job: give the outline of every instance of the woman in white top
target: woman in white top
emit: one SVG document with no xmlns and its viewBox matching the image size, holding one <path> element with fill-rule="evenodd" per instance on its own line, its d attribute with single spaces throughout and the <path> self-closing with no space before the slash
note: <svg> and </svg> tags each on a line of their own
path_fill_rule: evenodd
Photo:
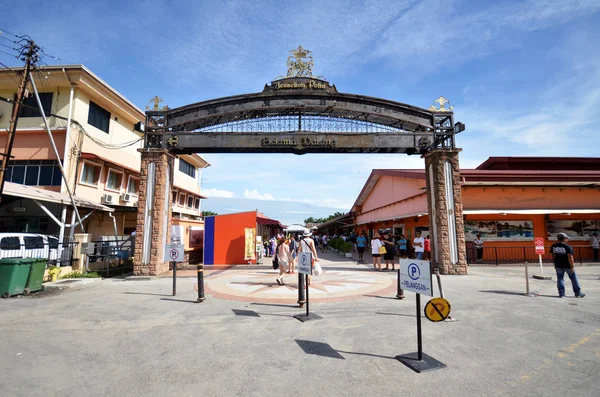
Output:
<svg viewBox="0 0 600 397">
<path fill-rule="evenodd" d="M 381 253 L 380 255 L 379 250 L 383 245 L 384 244 L 380 241 L 380 237 L 378 233 L 376 233 L 371 241 L 371 248 L 374 268 L 379 271 L 381 270 Z"/>
<path fill-rule="evenodd" d="M 311 237 L 312 233 L 309 231 L 305 231 L 302 236 L 302 238 L 298 247 L 298 252 L 312 252 L 312 258 L 315 262 L 319 261 L 314 241 Z M 309 286 L 311 281 L 311 277 L 309 274 L 308 279 Z M 314 262 L 313 265 L 314 268 Z"/>
<path fill-rule="evenodd" d="M 278 261 L 279 266 L 280 276 L 276 278 L 276 282 L 280 285 L 284 285 L 283 277 L 286 273 L 288 269 L 289 263 L 293 260 L 291 254 L 289 247 L 289 241 L 282 237 L 278 246 L 277 245 L 276 253 Z"/>
</svg>

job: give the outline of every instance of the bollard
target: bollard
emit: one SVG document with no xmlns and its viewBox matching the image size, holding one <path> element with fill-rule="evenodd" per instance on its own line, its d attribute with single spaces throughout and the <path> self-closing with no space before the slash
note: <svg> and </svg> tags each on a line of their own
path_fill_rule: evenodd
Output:
<svg viewBox="0 0 600 397">
<path fill-rule="evenodd" d="M 302 273 L 298 273 L 298 299 L 297 303 L 298 303 L 300 308 L 302 308 L 306 302 L 305 298 L 304 289 L 304 276 Z"/>
<path fill-rule="evenodd" d="M 172 295 L 175 296 L 176 296 L 176 277 L 177 263 L 173 261 L 171 263 L 170 261 L 173 271 L 173 290 Z"/>
<path fill-rule="evenodd" d="M 198 295 L 197 302 L 200 303 L 204 301 L 205 300 L 204 285 L 204 279 L 203 275 L 204 269 L 204 264 L 200 262 L 197 266 L 197 277 L 198 291 Z"/>
<path fill-rule="evenodd" d="M 399 299 L 405 299 L 404 292 L 401 288 L 400 270 L 400 266 L 399 266 L 397 274 L 397 293 L 396 298 Z"/>
</svg>

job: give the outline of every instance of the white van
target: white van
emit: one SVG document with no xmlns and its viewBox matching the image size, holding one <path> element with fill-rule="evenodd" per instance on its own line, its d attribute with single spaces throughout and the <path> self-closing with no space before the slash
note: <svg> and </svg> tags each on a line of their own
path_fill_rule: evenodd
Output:
<svg viewBox="0 0 600 397">
<path fill-rule="evenodd" d="M 58 251 L 58 238 L 41 234 L 25 233 L 0 233 L 0 259 L 9 258 L 42 258 L 47 259 L 50 264 L 57 263 Z"/>
</svg>

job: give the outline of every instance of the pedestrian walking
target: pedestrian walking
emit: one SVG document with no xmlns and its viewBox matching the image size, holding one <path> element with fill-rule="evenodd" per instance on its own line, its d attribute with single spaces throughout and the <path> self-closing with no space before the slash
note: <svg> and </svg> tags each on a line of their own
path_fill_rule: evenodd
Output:
<svg viewBox="0 0 600 397">
<path fill-rule="evenodd" d="M 600 243 L 598 237 L 598 233 L 594 232 L 590 241 L 590 244 L 592 248 L 593 254 L 593 260 L 594 262 L 598 262 L 599 258 L 600 247 Z"/>
<path fill-rule="evenodd" d="M 552 245 L 550 249 L 551 254 L 553 255 L 555 268 L 557 276 L 557 285 L 560 299 L 565 297 L 564 275 L 566 272 L 571 281 L 575 297 L 582 298 L 586 295 L 582 291 L 576 274 L 574 268 L 573 248 L 564 242 L 569 239 L 565 233 L 558 233 L 557 237 L 558 242 Z"/>
<path fill-rule="evenodd" d="M 483 250 L 484 242 L 481 238 L 481 234 L 477 234 L 477 235 L 473 242 L 475 246 L 477 255 L 477 262 L 482 262 Z"/>
<path fill-rule="evenodd" d="M 312 261 L 311 266 L 314 267 L 314 263 L 319 261 L 315 244 L 312 238 L 311 239 L 312 233 L 308 230 L 303 233 L 303 234 L 298 247 L 298 252 L 308 252 L 312 253 Z M 309 286 L 311 282 L 311 277 L 309 274 L 308 279 Z"/>
<path fill-rule="evenodd" d="M 381 269 L 381 249 L 384 248 L 379 235 L 378 233 L 375 233 L 373 238 L 371 241 L 371 248 L 373 261 L 373 265 L 375 270 L 380 271 Z"/>
<path fill-rule="evenodd" d="M 413 245 L 415 252 L 415 258 L 419 260 L 423 260 L 424 250 L 424 239 L 421 234 L 422 234 L 420 230 L 415 231 L 415 237 L 413 240 Z"/>
<path fill-rule="evenodd" d="M 291 274 L 295 274 L 295 267 L 297 259 L 298 247 L 297 235 L 291 235 L 289 241 L 289 246 L 292 259 L 290 262 L 290 267 L 288 272 Z"/>
<path fill-rule="evenodd" d="M 275 254 L 277 258 L 279 266 L 280 276 L 276 278 L 276 282 L 280 285 L 284 285 L 284 276 L 288 270 L 289 264 L 292 259 L 288 243 L 285 237 L 281 237 L 277 246 Z"/>
<path fill-rule="evenodd" d="M 364 253 L 367 241 L 366 233 L 363 231 L 361 235 L 357 238 L 357 244 L 358 258 L 359 256 L 358 262 L 364 262 Z"/>
<path fill-rule="evenodd" d="M 386 250 L 384 257 L 386 267 L 385 270 L 395 270 L 394 264 L 395 250 L 395 244 L 393 239 L 386 232 L 382 241 Z M 391 269 L 390 268 L 391 265 Z"/>
</svg>

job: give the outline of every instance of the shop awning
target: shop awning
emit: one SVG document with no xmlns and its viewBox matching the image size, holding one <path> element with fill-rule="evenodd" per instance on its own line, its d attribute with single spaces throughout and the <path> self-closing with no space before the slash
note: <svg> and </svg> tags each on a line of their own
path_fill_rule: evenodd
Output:
<svg viewBox="0 0 600 397">
<path fill-rule="evenodd" d="M 479 210 L 463 210 L 463 214 L 468 215 L 498 214 L 504 215 L 507 214 L 561 214 L 565 215 L 576 214 L 591 214 L 600 213 L 600 209 L 524 209 L 520 210 L 512 209 L 483 209 Z"/>
<path fill-rule="evenodd" d="M 40 187 L 22 185 L 10 182 L 5 182 L 3 193 L 3 195 L 54 203 L 68 205 L 72 205 L 69 195 L 39 188 Z M 74 201 L 77 207 L 87 208 L 109 212 L 114 212 L 113 208 L 85 199 L 79 198 L 75 196 Z"/>
<path fill-rule="evenodd" d="M 262 225 L 276 226 L 282 228 L 282 229 L 286 227 L 279 222 L 279 221 L 268 218 L 260 217 L 257 216 L 256 221 L 257 219 L 257 224 Z"/>
</svg>

